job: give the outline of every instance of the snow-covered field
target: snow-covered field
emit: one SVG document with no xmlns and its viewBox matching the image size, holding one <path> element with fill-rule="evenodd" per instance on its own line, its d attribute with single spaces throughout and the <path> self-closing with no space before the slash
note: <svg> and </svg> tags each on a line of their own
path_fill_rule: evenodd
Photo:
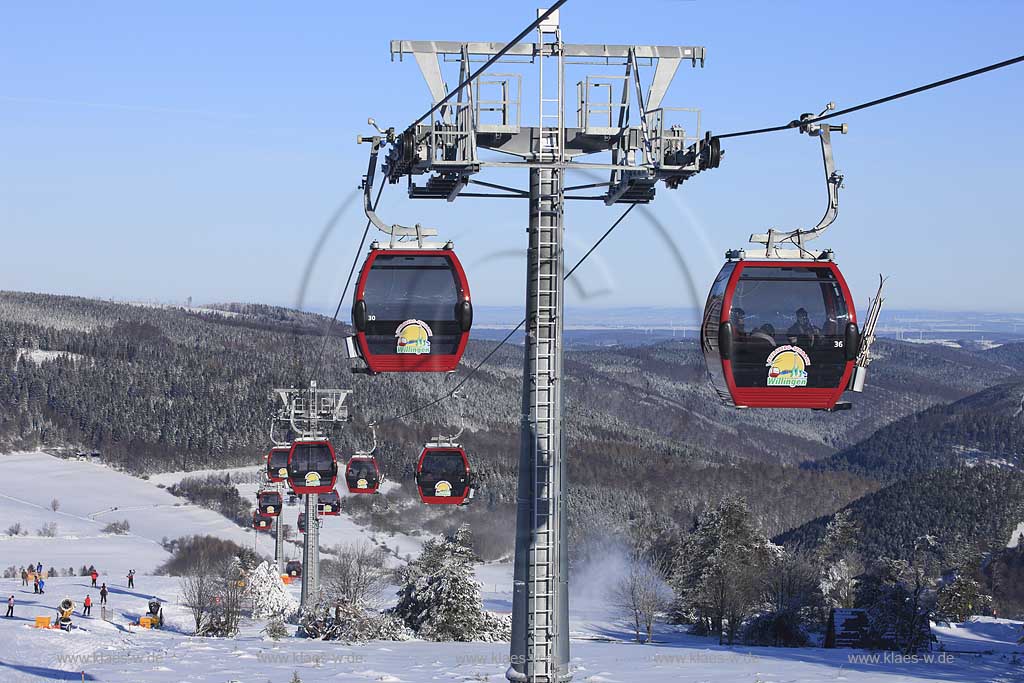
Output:
<svg viewBox="0 0 1024 683">
<path fill-rule="evenodd" d="M 16 538 L 0 537 L 0 567 L 35 561 L 59 567 L 96 563 L 110 587 L 110 621 L 101 621 L 98 604 L 91 618 L 78 617 L 73 632 L 32 629 L 34 616 L 54 616 L 54 606 L 66 595 L 80 604 L 87 593 L 98 599 L 85 577 L 50 578 L 45 596 L 35 595 L 17 579 L 0 579 L 0 595 L 16 595 L 15 619 L 0 619 L 0 682 L 68 680 L 125 683 L 229 682 L 288 683 L 296 671 L 304 683 L 368 681 L 422 683 L 441 681 L 503 681 L 508 659 L 507 643 L 376 642 L 351 646 L 292 638 L 274 643 L 263 638 L 263 623 L 246 619 L 239 637 L 231 639 L 189 637 L 190 616 L 181 604 L 177 579 L 149 575 L 167 556 L 158 541 L 192 533 L 209 533 L 252 545 L 254 534 L 206 510 L 185 504 L 156 486 L 182 475 L 165 475 L 146 482 L 90 463 L 59 460 L 39 453 L 0 456 L 6 475 L 0 482 L 0 514 L 6 526 L 20 520 L 34 535 Z M 581 575 L 573 588 L 571 636 L 574 680 L 594 683 L 715 682 L 792 683 L 835 681 L 858 683 L 905 683 L 929 681 L 1010 683 L 1024 680 L 1023 648 L 1015 643 L 1022 624 L 1006 620 L 982 619 L 965 624 L 935 626 L 946 653 L 932 653 L 930 660 L 904 661 L 894 654 L 846 650 L 721 647 L 713 641 L 661 628 L 654 646 L 631 644 L 628 629 L 608 609 L 597 576 Z M 488 610 L 507 611 L 511 608 L 511 569 L 507 563 L 481 566 L 477 571 Z M 360 538 L 373 541 L 376 536 L 344 517 L 325 520 L 325 545 Z M 142 614 L 151 595 L 164 600 L 167 629 L 149 632 L 129 625 Z M 129 519 L 132 533 L 122 536 L 101 534 L 102 525 L 123 518 Z M 56 538 L 35 537 L 35 530 L 49 521 L 59 524 Z M 381 541 L 406 544 L 410 553 L 419 548 L 420 539 L 383 537 Z M 127 589 L 123 577 L 129 566 L 139 570 L 135 589 Z M 260 536 L 257 549 L 266 554 L 273 552 L 270 537 Z M 58 513 L 48 507 L 53 497 L 61 501 Z"/>
</svg>

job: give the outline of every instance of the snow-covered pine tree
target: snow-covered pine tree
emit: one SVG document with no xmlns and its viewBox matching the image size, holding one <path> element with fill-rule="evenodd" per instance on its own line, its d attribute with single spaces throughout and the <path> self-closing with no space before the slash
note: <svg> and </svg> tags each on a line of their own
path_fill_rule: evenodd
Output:
<svg viewBox="0 0 1024 683">
<path fill-rule="evenodd" d="M 768 539 L 757 526 L 745 500 L 738 497 L 727 497 L 715 508 L 702 515 L 694 532 L 686 538 L 679 551 L 676 563 L 677 570 L 671 584 L 677 595 L 677 601 L 673 611 L 678 615 L 693 619 L 700 629 L 719 634 L 721 640 L 733 643 L 741 625 L 761 603 L 765 574 L 782 556 L 783 550 Z"/>
<path fill-rule="evenodd" d="M 399 600 L 393 612 L 421 637 L 437 641 L 466 641 L 474 639 L 479 633 L 484 622 L 480 590 L 473 573 L 473 564 L 477 560 L 472 550 L 472 536 L 468 525 L 463 525 L 454 534 L 425 542 L 421 556 L 401 571 L 400 580 Z"/>
<path fill-rule="evenodd" d="M 936 607 L 936 613 L 939 618 L 953 622 L 963 622 L 972 616 L 986 614 L 991 611 L 992 603 L 992 597 L 984 593 L 980 584 L 970 577 L 960 574 L 951 581 L 943 586 L 938 592 Z"/>
<path fill-rule="evenodd" d="M 853 519 L 849 510 L 843 510 L 835 514 L 826 527 L 825 534 L 817 552 L 820 565 L 820 588 L 828 608 L 853 608 L 856 585 L 855 577 L 864 570 L 858 552 L 858 541 L 859 527 Z"/>
<path fill-rule="evenodd" d="M 292 595 L 288 593 L 278 573 L 275 565 L 269 562 L 263 562 L 253 570 L 248 579 L 247 590 L 253 606 L 252 614 L 255 619 L 288 619 L 295 614 L 299 607 L 298 603 Z"/>
</svg>

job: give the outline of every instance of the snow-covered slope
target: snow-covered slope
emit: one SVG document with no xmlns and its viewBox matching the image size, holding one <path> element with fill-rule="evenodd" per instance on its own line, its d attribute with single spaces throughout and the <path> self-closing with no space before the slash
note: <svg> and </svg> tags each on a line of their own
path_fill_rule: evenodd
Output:
<svg viewBox="0 0 1024 683">
<path fill-rule="evenodd" d="M 340 516 L 323 516 L 320 532 L 320 545 L 324 549 L 339 545 L 366 543 L 386 548 L 395 559 L 418 555 L 424 542 L 430 535 L 418 537 L 395 533 L 380 533 L 359 525 L 343 512 Z M 163 473 L 151 477 L 150 482 L 169 486 L 186 477 L 201 477 L 211 474 L 231 473 L 232 481 L 243 497 L 255 502 L 262 470 L 255 466 L 220 470 L 209 470 Z M 286 505 L 282 513 L 284 523 L 296 530 L 298 514 L 305 509 L 301 502 L 297 505 Z M 301 536 L 296 534 L 295 543 L 286 544 L 286 555 L 301 555 Z M 273 541 L 271 535 L 261 535 L 259 541 L 262 547 L 267 547 L 269 553 L 273 554 Z M 342 499 L 355 494 L 350 494 L 340 479 L 337 489 Z M 385 492 L 400 485 L 394 482 L 384 481 L 380 491 Z"/>
<path fill-rule="evenodd" d="M 66 595 L 80 604 L 88 593 L 99 602 L 85 577 L 49 578 L 46 595 L 35 595 L 17 579 L 0 579 L 0 597 L 14 594 L 17 604 L 14 619 L 0 619 L 0 682 L 79 681 L 178 683 L 288 683 L 296 672 L 303 683 L 336 682 L 433 683 L 437 681 L 503 681 L 509 654 L 508 643 L 374 642 L 357 646 L 290 638 L 274 643 L 262 637 L 263 622 L 245 619 L 239 638 L 192 638 L 189 612 L 181 603 L 179 580 L 147 573 L 167 556 L 158 543 L 163 538 L 203 532 L 251 544 L 255 535 L 210 511 L 187 505 L 157 486 L 182 475 L 165 475 L 146 482 L 96 465 L 34 453 L 0 456 L 6 475 L 0 482 L 0 516 L 8 525 L 19 520 L 33 532 L 47 522 L 58 523 L 57 537 L 0 537 L 0 566 L 36 561 L 59 567 L 96 563 L 110 587 L 109 621 L 101 621 L 98 603 L 91 618 L 76 616 L 76 629 L 69 633 L 31 628 L 34 616 L 54 616 L 54 606 Z M 949 654 L 934 653 L 913 663 L 897 659 L 892 654 L 845 650 L 728 647 L 660 625 L 656 645 L 631 644 L 629 629 L 608 605 L 600 576 L 574 576 L 571 625 L 573 680 L 588 683 L 805 683 L 832 681 L 855 683 L 912 683 L 938 681 L 971 683 L 1024 681 L 1024 668 L 1015 654 L 1024 649 L 1016 643 L 1021 623 L 983 618 L 966 624 L 936 626 L 936 632 Z M 511 608 L 511 566 L 495 563 L 477 567 L 487 609 L 506 612 Z M 346 517 L 325 520 L 325 544 L 376 537 Z M 165 601 L 166 630 L 146 631 L 130 625 L 142 615 L 151 596 Z M 101 534 L 102 525 L 124 517 L 130 520 L 132 533 L 122 536 Z M 385 541 L 413 552 L 420 539 L 381 537 Z M 126 589 L 123 575 L 129 566 L 140 570 L 135 589 Z M 260 536 L 257 547 L 267 555 L 272 551 L 270 537 Z M 254 493 L 256 485 L 240 485 L 244 495 Z M 53 498 L 61 501 L 58 513 L 49 508 Z M 286 508 L 290 524 L 298 509 Z"/>
<path fill-rule="evenodd" d="M 356 646 L 291 638 L 274 643 L 261 636 L 262 623 L 245 619 L 240 636 L 233 639 L 189 637 L 190 615 L 180 602 L 178 581 L 172 578 L 139 576 L 135 592 L 116 585 L 110 596 L 111 622 L 99 620 L 99 608 L 94 606 L 92 619 L 76 616 L 73 632 L 36 630 L 30 626 L 35 615 L 54 615 L 53 606 L 66 594 L 80 604 L 89 590 L 86 578 L 53 578 L 46 596 L 35 596 L 16 581 L 0 580 L 0 593 L 16 595 L 16 619 L 0 619 L 0 681 L 11 683 L 70 680 L 102 681 L 112 683 L 229 683 L 288 683 L 296 671 L 303 683 L 337 682 L 432 683 L 439 681 L 503 681 L 508 659 L 508 643 L 373 642 Z M 812 683 L 834 681 L 849 683 L 922 683 L 929 680 L 968 683 L 1008 683 L 1024 680 L 1024 668 L 1012 661 L 1021 624 L 1004 620 L 985 620 L 939 629 L 940 638 L 951 654 L 933 653 L 914 662 L 900 661 L 893 654 L 846 650 L 728 647 L 718 646 L 713 640 L 674 633 L 661 634 L 657 645 L 630 644 L 626 627 L 608 618 L 604 627 L 594 625 L 574 635 L 571 646 L 574 680 L 583 683 Z M 151 594 L 165 601 L 165 631 L 146 631 L 130 625 L 142 615 Z"/>
<path fill-rule="evenodd" d="M 0 567 L 40 562 L 47 567 L 65 568 L 93 564 L 104 574 L 124 576 L 130 568 L 148 574 L 169 556 L 159 542 L 190 534 L 209 534 L 252 546 L 255 533 L 239 527 L 215 512 L 189 504 L 159 488 L 153 483 L 89 462 L 59 459 L 42 453 L 19 453 L 0 456 L 4 476 L 0 478 L 0 533 L 18 521 L 29 532 L 27 536 L 0 536 Z M 102 529 L 110 522 L 128 520 L 131 531 L 125 535 L 102 534 Z M 56 537 L 41 537 L 37 532 L 45 523 L 57 524 Z M 272 542 L 262 537 L 260 551 L 273 553 Z M 54 498 L 60 503 L 56 512 L 50 508 Z"/>
</svg>

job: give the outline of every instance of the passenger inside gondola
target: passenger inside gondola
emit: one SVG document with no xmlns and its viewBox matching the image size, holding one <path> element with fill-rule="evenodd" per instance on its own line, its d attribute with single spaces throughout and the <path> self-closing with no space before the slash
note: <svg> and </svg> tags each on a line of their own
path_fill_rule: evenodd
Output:
<svg viewBox="0 0 1024 683">
<path fill-rule="evenodd" d="M 844 300 L 836 282 L 829 271 L 797 268 L 778 268 L 760 267 L 742 272 L 734 294 L 730 314 L 733 331 L 733 377 L 737 387 L 766 387 L 768 358 L 779 346 L 790 345 L 797 347 L 810 357 L 807 386 L 835 386 L 845 368 L 846 360 L 843 340 L 849 316 Z M 828 333 L 816 324 L 820 319 Z M 786 330 L 786 334 L 779 334 L 778 330 Z"/>
<path fill-rule="evenodd" d="M 801 307 L 796 310 L 795 315 L 796 321 L 789 329 L 787 333 L 791 343 L 807 348 L 815 347 L 821 338 L 821 330 L 810 322 L 809 314 L 805 308 Z"/>
</svg>

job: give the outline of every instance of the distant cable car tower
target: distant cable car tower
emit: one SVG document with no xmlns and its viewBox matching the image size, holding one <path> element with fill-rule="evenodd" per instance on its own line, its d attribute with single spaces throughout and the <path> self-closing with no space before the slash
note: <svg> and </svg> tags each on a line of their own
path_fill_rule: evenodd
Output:
<svg viewBox="0 0 1024 683">
<path fill-rule="evenodd" d="M 297 437 L 293 440 L 292 452 L 294 455 L 296 442 L 301 445 L 324 444 L 333 453 L 328 437 L 331 429 L 349 420 L 348 410 L 345 401 L 352 392 L 346 389 L 321 389 L 313 379 L 307 389 L 275 389 L 274 393 L 282 403 L 282 407 L 276 417 L 276 421 L 284 424 Z M 303 539 L 303 560 L 301 605 L 305 606 L 318 598 L 320 590 L 319 577 L 319 530 L 320 520 L 317 514 L 318 492 L 322 490 L 330 491 L 333 486 L 320 485 L 319 464 L 314 477 L 308 478 L 310 493 L 305 494 L 305 518 L 308 522 Z M 276 445 L 284 444 L 275 440 Z"/>
</svg>

